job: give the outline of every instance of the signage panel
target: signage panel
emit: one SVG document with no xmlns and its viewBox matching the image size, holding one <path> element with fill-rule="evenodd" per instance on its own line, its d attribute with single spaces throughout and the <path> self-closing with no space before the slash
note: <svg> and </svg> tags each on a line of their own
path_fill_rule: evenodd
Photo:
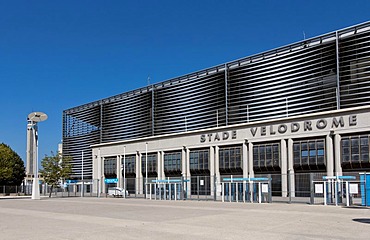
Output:
<svg viewBox="0 0 370 240">
<path fill-rule="evenodd" d="M 79 181 L 77 180 L 66 180 L 66 183 L 70 184 L 73 183 L 77 183 Z"/>
<path fill-rule="evenodd" d="M 323 184 L 315 184 L 315 193 L 318 194 L 323 194 L 324 193 L 323 188 Z"/>
<path fill-rule="evenodd" d="M 268 193 L 268 184 L 264 183 L 263 185 L 262 183 L 262 193 Z"/>
<path fill-rule="evenodd" d="M 109 179 L 105 179 L 105 183 L 107 184 L 118 183 L 118 178 L 113 178 Z"/>
<path fill-rule="evenodd" d="M 351 182 L 350 187 L 349 191 L 350 189 L 350 194 L 358 194 L 359 193 L 358 188 L 358 184 L 352 184 Z"/>
</svg>

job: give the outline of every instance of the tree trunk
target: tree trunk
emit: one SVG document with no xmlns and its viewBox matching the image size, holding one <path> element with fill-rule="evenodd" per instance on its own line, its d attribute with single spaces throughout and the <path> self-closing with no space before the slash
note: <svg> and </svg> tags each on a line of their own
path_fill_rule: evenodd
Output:
<svg viewBox="0 0 370 240">
<path fill-rule="evenodd" d="M 53 190 L 53 186 L 52 184 L 49 194 L 49 198 L 51 198 L 51 195 Z"/>
</svg>

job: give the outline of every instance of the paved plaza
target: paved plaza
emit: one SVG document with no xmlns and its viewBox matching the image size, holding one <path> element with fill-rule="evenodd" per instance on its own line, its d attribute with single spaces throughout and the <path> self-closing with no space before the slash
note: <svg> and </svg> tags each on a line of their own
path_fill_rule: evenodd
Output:
<svg viewBox="0 0 370 240">
<path fill-rule="evenodd" d="M 314 206 L 302 204 L 256 204 L 191 201 L 159 201 L 139 199 L 101 198 L 85 197 L 87 198 L 44 198 L 40 200 L 20 199 L 0 199 L 0 239 L 127 239 L 268 239 L 370 239 L 370 210 L 363 208 L 349 208 L 330 206 Z"/>
</svg>

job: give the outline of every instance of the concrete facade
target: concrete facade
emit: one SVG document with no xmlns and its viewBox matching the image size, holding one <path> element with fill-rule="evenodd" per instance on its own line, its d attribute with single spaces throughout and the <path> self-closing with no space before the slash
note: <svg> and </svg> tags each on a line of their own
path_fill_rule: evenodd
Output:
<svg viewBox="0 0 370 240">
<path fill-rule="evenodd" d="M 189 132 L 144 138 L 140 139 L 93 145 L 92 149 L 93 163 L 93 179 L 99 179 L 101 185 L 100 189 L 104 190 L 104 160 L 109 157 L 117 157 L 117 173 L 121 168 L 121 161 L 124 151 L 126 155 L 136 155 L 136 193 L 142 193 L 143 178 L 141 164 L 141 156 L 145 156 L 147 143 L 147 153 L 157 153 L 158 179 L 165 179 L 163 157 L 166 152 L 180 151 L 182 158 L 182 176 L 187 179 L 191 175 L 189 167 L 189 152 L 193 149 L 209 149 L 209 167 L 210 175 L 220 179 L 219 160 L 219 148 L 227 146 L 242 146 L 242 161 L 243 177 L 255 177 L 253 158 L 253 146 L 262 143 L 279 143 L 280 161 L 279 165 L 282 176 L 281 183 L 282 195 L 286 194 L 289 187 L 292 193 L 294 192 L 294 182 L 293 144 L 297 140 L 316 138 L 325 139 L 325 172 L 327 176 L 339 176 L 343 173 L 341 162 L 341 135 L 365 134 L 370 132 L 370 107 L 360 107 L 350 109 L 324 112 L 317 114 L 312 114 L 295 117 L 290 117 L 268 121 L 263 121 Z M 119 177 L 119 186 L 121 186 L 122 176 Z M 213 182 L 210 189 L 214 187 Z"/>
</svg>

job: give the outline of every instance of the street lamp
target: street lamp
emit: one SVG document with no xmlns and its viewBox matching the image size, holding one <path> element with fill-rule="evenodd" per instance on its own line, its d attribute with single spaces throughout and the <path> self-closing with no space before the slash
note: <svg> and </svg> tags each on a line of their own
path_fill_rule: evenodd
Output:
<svg viewBox="0 0 370 240">
<path fill-rule="evenodd" d="M 32 199 L 35 200 L 40 200 L 39 180 L 38 173 L 38 130 L 37 123 L 40 122 L 47 120 L 48 116 L 44 113 L 40 112 L 33 112 L 28 115 L 28 121 L 30 122 L 33 136 L 33 142 L 32 146 L 34 154 L 33 157 L 33 161 L 35 168 L 32 191 Z"/>
</svg>

